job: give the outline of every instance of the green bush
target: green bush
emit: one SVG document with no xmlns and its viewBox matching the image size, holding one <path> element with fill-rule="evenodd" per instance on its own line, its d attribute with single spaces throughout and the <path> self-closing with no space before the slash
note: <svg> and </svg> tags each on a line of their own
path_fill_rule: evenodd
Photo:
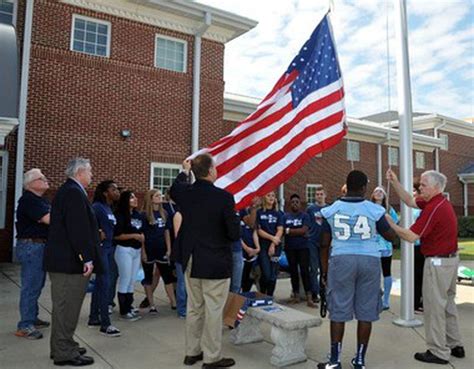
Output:
<svg viewBox="0 0 474 369">
<path fill-rule="evenodd" d="M 458 237 L 463 238 L 473 238 L 474 236 L 474 216 L 467 216 L 463 217 L 459 217 L 458 220 Z"/>
</svg>

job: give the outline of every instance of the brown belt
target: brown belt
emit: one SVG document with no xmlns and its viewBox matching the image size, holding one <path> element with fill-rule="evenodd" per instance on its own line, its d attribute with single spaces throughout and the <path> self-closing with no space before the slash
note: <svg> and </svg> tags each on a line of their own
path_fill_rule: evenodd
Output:
<svg viewBox="0 0 474 369">
<path fill-rule="evenodd" d="M 457 255 L 456 251 L 455 253 L 439 255 L 430 255 L 426 257 L 437 258 L 452 258 L 457 256 Z"/>
<path fill-rule="evenodd" d="M 47 241 L 47 239 L 43 238 L 18 238 L 18 241 L 20 241 L 34 243 L 45 244 Z"/>
</svg>

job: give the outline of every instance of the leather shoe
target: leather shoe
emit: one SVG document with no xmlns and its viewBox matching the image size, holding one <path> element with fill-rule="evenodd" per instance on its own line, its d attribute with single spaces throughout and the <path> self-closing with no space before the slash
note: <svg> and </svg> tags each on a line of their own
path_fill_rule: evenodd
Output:
<svg viewBox="0 0 474 369">
<path fill-rule="evenodd" d="M 54 361 L 54 365 L 61 366 L 84 366 L 91 365 L 94 363 L 94 359 L 91 357 L 83 355 L 79 355 L 79 356 L 73 359 L 64 361 Z"/>
<path fill-rule="evenodd" d="M 202 368 L 203 369 L 207 369 L 226 368 L 235 365 L 235 360 L 231 358 L 223 358 L 218 361 L 211 363 L 203 363 Z"/>
<path fill-rule="evenodd" d="M 465 351 L 463 346 L 457 346 L 451 349 L 451 355 L 458 358 L 464 358 L 465 356 Z"/>
<path fill-rule="evenodd" d="M 201 352 L 200 354 L 193 356 L 185 356 L 184 361 L 184 365 L 188 365 L 189 366 L 193 365 L 197 362 L 203 360 L 203 353 Z"/>
<path fill-rule="evenodd" d="M 415 359 L 422 362 L 437 364 L 449 364 L 448 360 L 445 360 L 438 357 L 433 354 L 428 350 L 426 352 L 420 353 L 416 353 L 414 356 Z"/>
<path fill-rule="evenodd" d="M 82 347 L 78 347 L 78 351 L 79 355 L 85 355 L 87 352 L 86 348 Z M 50 355 L 50 359 L 53 359 L 53 355 L 51 353 Z"/>
</svg>

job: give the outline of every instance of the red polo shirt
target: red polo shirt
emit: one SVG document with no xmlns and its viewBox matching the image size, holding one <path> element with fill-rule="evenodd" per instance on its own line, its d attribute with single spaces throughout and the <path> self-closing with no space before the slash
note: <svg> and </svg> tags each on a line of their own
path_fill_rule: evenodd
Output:
<svg viewBox="0 0 474 369">
<path fill-rule="evenodd" d="M 457 233 L 458 235 L 457 219 L 453 208 L 451 204 L 442 194 L 438 194 L 427 202 L 423 200 L 417 200 L 417 205 L 422 211 L 420 215 L 410 229 L 415 233 L 420 236 L 421 244 L 421 252 L 426 256 L 434 256 L 451 254 L 457 251 Z"/>
</svg>

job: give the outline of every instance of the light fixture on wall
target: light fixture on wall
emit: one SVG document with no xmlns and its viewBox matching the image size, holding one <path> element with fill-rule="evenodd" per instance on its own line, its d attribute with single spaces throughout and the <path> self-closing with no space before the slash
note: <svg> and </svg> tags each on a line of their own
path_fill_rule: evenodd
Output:
<svg viewBox="0 0 474 369">
<path fill-rule="evenodd" d="M 125 140 L 130 138 L 131 136 L 131 130 L 129 129 L 122 129 L 120 132 L 121 137 Z"/>
</svg>

